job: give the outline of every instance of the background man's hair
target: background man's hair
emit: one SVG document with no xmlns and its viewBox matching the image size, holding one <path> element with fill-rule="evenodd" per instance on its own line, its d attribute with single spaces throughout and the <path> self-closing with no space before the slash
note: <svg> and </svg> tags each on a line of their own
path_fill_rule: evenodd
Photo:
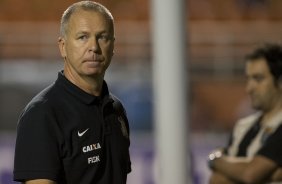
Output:
<svg viewBox="0 0 282 184">
<path fill-rule="evenodd" d="M 250 61 L 258 59 L 265 59 L 272 75 L 273 75 L 275 82 L 277 82 L 282 79 L 282 46 L 278 44 L 272 44 L 268 43 L 263 46 L 256 49 L 250 54 L 246 56 L 246 61 Z"/>
</svg>

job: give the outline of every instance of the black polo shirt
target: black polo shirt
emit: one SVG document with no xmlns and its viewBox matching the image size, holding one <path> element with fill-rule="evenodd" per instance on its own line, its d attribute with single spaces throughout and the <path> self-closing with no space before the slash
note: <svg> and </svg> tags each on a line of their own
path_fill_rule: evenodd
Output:
<svg viewBox="0 0 282 184">
<path fill-rule="evenodd" d="M 101 97 L 95 97 L 85 92 L 73 84 L 65 78 L 61 71 L 55 83 L 46 88 L 35 97 L 31 101 L 24 110 L 20 117 L 17 132 L 14 167 L 14 180 L 18 181 L 22 181 L 34 179 L 48 179 L 53 180 L 60 184 L 125 184 L 127 175 L 131 170 L 129 152 L 129 134 L 128 121 L 123 108 L 119 100 L 109 93 L 106 83 L 103 84 L 103 89 Z"/>
</svg>

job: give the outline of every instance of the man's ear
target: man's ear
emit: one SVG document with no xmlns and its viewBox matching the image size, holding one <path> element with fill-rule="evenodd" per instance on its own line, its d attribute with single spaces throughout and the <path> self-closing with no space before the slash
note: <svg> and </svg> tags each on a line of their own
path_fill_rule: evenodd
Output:
<svg viewBox="0 0 282 184">
<path fill-rule="evenodd" d="M 59 37 L 58 40 L 58 44 L 61 56 L 64 58 L 66 57 L 65 43 L 65 39 L 63 37 Z"/>
</svg>

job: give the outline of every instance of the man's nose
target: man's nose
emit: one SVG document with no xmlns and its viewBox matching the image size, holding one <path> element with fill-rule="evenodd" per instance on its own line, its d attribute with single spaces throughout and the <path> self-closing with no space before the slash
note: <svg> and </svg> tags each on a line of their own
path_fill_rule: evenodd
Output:
<svg viewBox="0 0 282 184">
<path fill-rule="evenodd" d="M 251 93 L 254 89 L 255 85 L 254 82 L 250 81 L 248 81 L 246 85 L 246 91 L 247 93 Z"/>
<path fill-rule="evenodd" d="M 99 50 L 99 44 L 97 39 L 96 38 L 92 38 L 90 41 L 89 46 L 89 51 L 96 52 Z"/>
</svg>

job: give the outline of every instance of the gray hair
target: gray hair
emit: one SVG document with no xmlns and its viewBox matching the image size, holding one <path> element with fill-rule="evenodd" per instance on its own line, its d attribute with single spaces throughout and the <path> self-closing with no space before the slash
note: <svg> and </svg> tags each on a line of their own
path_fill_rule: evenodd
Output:
<svg viewBox="0 0 282 184">
<path fill-rule="evenodd" d="M 60 36 L 65 37 L 68 29 L 68 25 L 70 18 L 75 11 L 79 10 L 92 11 L 100 13 L 110 20 L 111 25 L 112 23 L 112 28 L 114 31 L 114 24 L 113 26 L 114 19 L 111 13 L 106 7 L 99 3 L 91 1 L 82 1 L 75 3 L 68 7 L 64 12 L 61 18 L 60 29 Z"/>
</svg>

